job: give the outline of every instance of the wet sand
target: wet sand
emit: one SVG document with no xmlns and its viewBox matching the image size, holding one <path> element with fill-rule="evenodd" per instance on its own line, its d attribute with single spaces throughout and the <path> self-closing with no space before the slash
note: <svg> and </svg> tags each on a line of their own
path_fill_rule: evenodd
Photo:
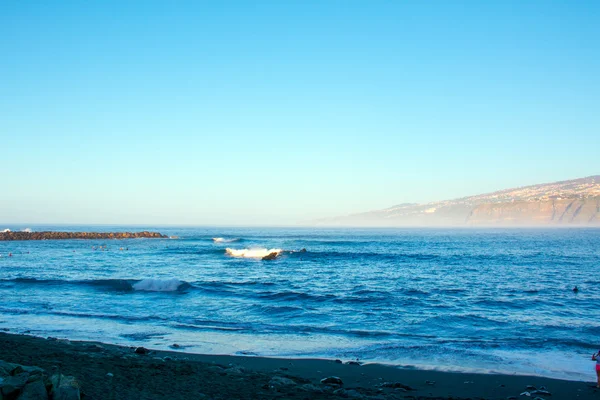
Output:
<svg viewBox="0 0 600 400">
<path fill-rule="evenodd" d="M 151 351 L 147 354 L 136 354 L 134 348 L 91 342 L 79 342 L 0 333 L 0 360 L 43 368 L 50 373 L 58 372 L 75 377 L 80 382 L 83 399 L 323 399 L 340 398 L 387 399 L 508 399 L 512 397 L 516 399 L 600 399 L 600 389 L 595 389 L 595 382 L 577 382 L 529 376 L 460 373 L 407 369 L 377 364 L 359 365 L 342 364 L 333 360 L 305 359 L 291 359 L 187 354 L 182 348 L 171 351 Z M 539 389 L 544 386 L 551 396 L 538 394 L 520 396 L 529 384 Z M 344 385 L 326 385 L 319 381 L 330 376 L 340 377 Z M 594 367 L 590 361 L 590 370 Z"/>
</svg>

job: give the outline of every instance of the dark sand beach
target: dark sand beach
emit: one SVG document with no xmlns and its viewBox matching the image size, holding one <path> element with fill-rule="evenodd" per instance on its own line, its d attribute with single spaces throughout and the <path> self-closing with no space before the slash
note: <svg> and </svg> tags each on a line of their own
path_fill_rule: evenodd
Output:
<svg viewBox="0 0 600 400">
<path fill-rule="evenodd" d="M 89 399 L 320 399 L 329 398 L 410 399 L 536 399 L 599 399 L 600 389 L 595 389 L 595 383 L 568 381 L 529 376 L 459 373 L 407 369 L 375 364 L 353 365 L 333 360 L 293 359 L 187 354 L 182 348 L 171 351 L 151 351 L 147 354 L 136 354 L 135 348 L 89 342 L 83 342 L 0 333 L 0 359 L 11 363 L 44 368 L 49 374 L 58 373 L 76 378 L 81 388 L 82 398 Z M 326 385 L 319 381 L 330 376 L 340 377 L 344 385 Z M 526 389 L 528 385 L 546 389 L 551 395 L 540 395 Z"/>
</svg>

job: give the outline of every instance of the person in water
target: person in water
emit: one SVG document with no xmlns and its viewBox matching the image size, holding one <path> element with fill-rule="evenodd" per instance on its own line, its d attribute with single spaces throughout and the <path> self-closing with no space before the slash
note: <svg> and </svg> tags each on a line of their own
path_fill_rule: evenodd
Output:
<svg viewBox="0 0 600 400">
<path fill-rule="evenodd" d="M 592 355 L 592 360 L 595 361 L 596 361 L 595 369 L 597 376 L 597 387 L 600 388 L 600 349 L 598 352 Z"/>
</svg>

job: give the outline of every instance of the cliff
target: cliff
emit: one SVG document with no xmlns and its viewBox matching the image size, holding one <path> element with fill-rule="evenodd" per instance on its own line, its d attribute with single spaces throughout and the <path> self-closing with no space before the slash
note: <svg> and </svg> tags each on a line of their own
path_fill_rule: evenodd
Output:
<svg viewBox="0 0 600 400">
<path fill-rule="evenodd" d="M 486 194 L 424 204 L 403 204 L 386 209 L 323 220 L 320 224 L 333 225 L 380 226 L 544 226 L 565 225 L 600 226 L 600 175 L 585 178 L 509 189 Z"/>
</svg>

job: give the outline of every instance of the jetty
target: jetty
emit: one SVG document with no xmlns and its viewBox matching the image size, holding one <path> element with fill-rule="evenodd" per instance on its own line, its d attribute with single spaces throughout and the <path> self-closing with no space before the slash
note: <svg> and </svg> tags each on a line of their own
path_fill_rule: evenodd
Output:
<svg viewBox="0 0 600 400">
<path fill-rule="evenodd" d="M 169 238 L 167 236 L 157 232 L 144 231 L 138 232 L 74 232 L 52 231 L 29 232 L 19 231 L 5 231 L 0 233 L 0 241 L 14 241 L 37 240 L 57 240 L 80 239 L 96 240 L 100 239 L 104 240 L 117 239 L 155 238 Z"/>
</svg>

